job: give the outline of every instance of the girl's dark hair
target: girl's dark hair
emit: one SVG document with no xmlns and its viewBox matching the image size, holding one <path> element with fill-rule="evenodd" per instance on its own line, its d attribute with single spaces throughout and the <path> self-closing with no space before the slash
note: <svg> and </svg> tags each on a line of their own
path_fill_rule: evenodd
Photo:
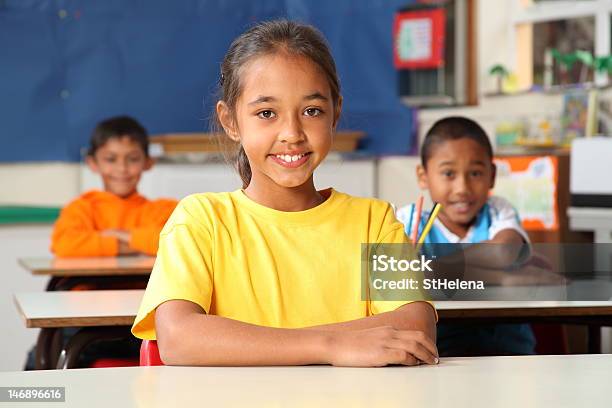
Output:
<svg viewBox="0 0 612 408">
<path fill-rule="evenodd" d="M 140 145 L 146 157 L 149 157 L 149 141 L 147 132 L 141 124 L 133 118 L 126 116 L 120 116 L 107 119 L 98 123 L 94 129 L 91 136 L 89 149 L 87 154 L 93 157 L 98 149 L 108 142 L 109 139 L 127 137 L 134 142 Z"/>
<path fill-rule="evenodd" d="M 328 46 L 322 34 L 312 26 L 286 20 L 275 20 L 256 24 L 233 41 L 221 65 L 220 81 L 218 100 L 224 101 L 234 117 L 236 103 L 242 92 L 242 84 L 241 80 L 244 68 L 252 59 L 280 52 L 304 57 L 319 65 L 328 79 L 334 108 L 338 104 L 340 97 L 340 86 L 335 64 Z M 244 189 L 249 185 L 252 173 L 247 157 L 242 146 L 231 141 L 224 132 L 215 110 L 212 126 L 214 132 L 221 134 L 220 141 L 224 147 L 226 158 L 237 170 L 242 180 Z"/>
<path fill-rule="evenodd" d="M 484 148 L 491 159 L 493 158 L 493 150 L 488 137 L 486 133 L 479 124 L 472 120 L 465 117 L 456 116 L 441 119 L 434 123 L 427 133 L 421 149 L 421 160 L 423 167 L 426 167 L 427 162 L 431 157 L 436 146 L 450 140 L 455 140 L 463 138 L 467 138 L 473 140 Z"/>
</svg>

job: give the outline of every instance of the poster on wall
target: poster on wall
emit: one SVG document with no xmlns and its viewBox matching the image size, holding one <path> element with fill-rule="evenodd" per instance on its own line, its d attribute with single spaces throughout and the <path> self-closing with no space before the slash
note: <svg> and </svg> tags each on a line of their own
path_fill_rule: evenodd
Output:
<svg viewBox="0 0 612 408">
<path fill-rule="evenodd" d="M 438 68 L 444 65 L 444 51 L 446 14 L 443 8 L 399 12 L 395 16 L 393 32 L 394 44 L 394 64 L 397 69 L 413 69 Z"/>
<path fill-rule="evenodd" d="M 519 214 L 524 228 L 531 231 L 557 231 L 559 227 L 559 221 L 557 203 L 557 191 L 558 159 L 553 156 L 518 156 L 514 157 L 495 158 L 494 162 L 497 167 L 497 176 L 494 189 L 492 194 L 506 198 L 515 207 Z"/>
</svg>

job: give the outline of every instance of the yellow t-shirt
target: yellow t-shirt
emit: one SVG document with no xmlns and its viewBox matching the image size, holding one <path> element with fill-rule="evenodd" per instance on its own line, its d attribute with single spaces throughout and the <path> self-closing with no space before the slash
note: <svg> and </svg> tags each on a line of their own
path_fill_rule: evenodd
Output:
<svg viewBox="0 0 612 408">
<path fill-rule="evenodd" d="M 363 301 L 361 295 L 361 271 L 360 256 L 362 243 L 407 243 L 402 224 L 396 220 L 392 207 L 387 203 L 379 200 L 353 197 L 330 189 L 321 193 L 329 196 L 325 202 L 311 209 L 298 212 L 282 212 L 260 205 L 248 198 L 242 190 L 226 193 L 206 193 L 191 195 L 181 201 L 161 232 L 158 254 L 148 285 L 132 330 L 134 335 L 143 339 L 155 339 L 155 309 L 165 301 L 179 299 L 191 301 L 199 305 L 208 313 L 263 326 L 293 328 L 341 322 L 393 310 L 408 301 Z"/>
</svg>

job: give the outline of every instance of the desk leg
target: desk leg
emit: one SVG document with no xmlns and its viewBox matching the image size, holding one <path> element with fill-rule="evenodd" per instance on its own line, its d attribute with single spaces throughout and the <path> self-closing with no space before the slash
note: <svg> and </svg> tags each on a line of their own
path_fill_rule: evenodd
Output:
<svg viewBox="0 0 612 408">
<path fill-rule="evenodd" d="M 55 276 L 51 278 L 47 284 L 46 291 L 55 291 L 58 285 L 62 280 L 64 278 Z"/>
<path fill-rule="evenodd" d="M 50 369 L 56 366 L 59 355 L 63 347 L 64 332 L 61 328 L 57 328 L 54 332 L 51 341 L 49 351 L 49 369 Z"/>
<path fill-rule="evenodd" d="M 54 277 L 49 283 L 47 287 L 47 291 L 69 291 L 73 289 L 80 284 L 84 283 L 88 283 L 96 277 L 76 277 Z"/>
<path fill-rule="evenodd" d="M 104 327 L 86 327 L 81 329 L 70 339 L 65 347 L 61 351 L 56 366 L 57 369 L 67 369 L 75 367 L 79 356 L 84 349 L 91 344 L 97 341 L 108 340 L 118 340 L 126 338 L 131 335 L 129 331 L 129 327 L 121 326 L 106 326 Z"/>
<path fill-rule="evenodd" d="M 601 326 L 595 325 L 588 325 L 588 354 L 601 354 Z"/>
<path fill-rule="evenodd" d="M 52 366 L 51 357 L 51 349 L 55 339 L 58 334 L 59 330 L 55 328 L 42 328 L 39 333 L 36 346 L 35 355 L 35 369 L 38 370 L 48 369 Z"/>
</svg>

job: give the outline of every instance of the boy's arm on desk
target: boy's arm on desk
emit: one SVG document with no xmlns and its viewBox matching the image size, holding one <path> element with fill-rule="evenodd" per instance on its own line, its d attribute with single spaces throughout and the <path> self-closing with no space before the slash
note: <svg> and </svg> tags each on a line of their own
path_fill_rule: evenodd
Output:
<svg viewBox="0 0 612 408">
<path fill-rule="evenodd" d="M 102 236 L 109 236 L 117 238 L 118 242 L 118 255 L 134 255 L 140 253 L 150 255 L 155 255 L 158 248 L 158 238 L 163 226 L 158 227 L 145 227 L 135 228 L 131 230 L 108 229 L 100 232 Z"/>
<path fill-rule="evenodd" d="M 404 313 L 397 311 L 381 314 L 378 320 L 367 320 L 373 317 L 332 325 L 301 329 L 285 329 L 254 325 L 223 317 L 205 314 L 201 307 L 189 301 L 172 300 L 159 305 L 155 312 L 156 332 L 162 360 L 169 365 L 196 365 L 245 366 L 330 364 L 342 366 L 382 366 L 390 364 L 416 365 L 421 361 L 432 364 L 437 362 L 437 350 L 434 342 L 423 333 L 414 329 L 398 330 L 390 325 L 394 322 L 403 327 L 412 327 Z M 422 305 L 426 308 L 425 319 L 433 319 L 433 309 L 428 305 Z"/>
<path fill-rule="evenodd" d="M 516 231 L 512 229 L 505 229 L 497 233 L 492 239 L 479 242 L 470 246 L 463 250 L 461 256 L 464 258 L 460 261 L 467 265 L 479 267 L 499 269 L 507 268 L 515 263 L 519 257 L 521 251 L 526 244 L 522 236 Z M 450 262 L 452 262 L 453 255 L 448 257 Z"/>
<path fill-rule="evenodd" d="M 56 222 L 51 239 L 51 249 L 54 254 L 58 256 L 112 256 L 117 255 L 118 251 L 119 242 L 116 237 L 106 236 L 102 235 L 94 226 L 90 208 L 79 202 L 75 202 L 63 209 L 60 216 Z"/>
<path fill-rule="evenodd" d="M 438 271 L 445 271 L 447 277 L 453 277 L 470 280 L 481 280 L 490 285 L 513 286 L 518 285 L 547 284 L 558 285 L 568 282 L 563 276 L 552 271 L 550 260 L 540 255 L 532 253 L 529 258 L 519 265 L 515 265 L 526 243 L 521 235 L 513 229 L 501 230 L 493 239 L 471 245 L 458 254 L 449 255 L 438 261 L 434 262 L 434 269 Z"/>
<path fill-rule="evenodd" d="M 561 275 L 554 272 L 548 269 L 532 265 L 527 264 L 515 270 L 507 271 L 509 270 L 474 267 L 469 267 L 463 279 L 474 280 L 481 280 L 490 285 L 510 286 L 529 285 L 561 285 L 567 283 L 567 279 Z"/>
<path fill-rule="evenodd" d="M 130 231 L 114 229 L 108 229 L 100 232 L 101 235 L 116 238 L 118 242 L 118 246 L 117 255 L 135 255 L 140 252 L 130 246 L 131 235 Z"/>
</svg>

